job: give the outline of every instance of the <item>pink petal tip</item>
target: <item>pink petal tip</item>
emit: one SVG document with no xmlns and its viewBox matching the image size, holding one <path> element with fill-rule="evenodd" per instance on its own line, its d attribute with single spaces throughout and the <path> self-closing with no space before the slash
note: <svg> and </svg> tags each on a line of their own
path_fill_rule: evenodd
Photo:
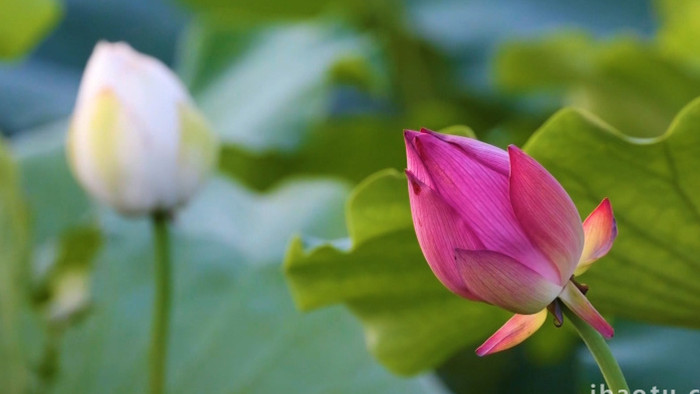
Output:
<svg viewBox="0 0 700 394">
<path fill-rule="evenodd" d="M 604 256 L 609 252 L 617 235 L 617 225 L 609 198 L 605 198 L 591 213 L 586 219 L 583 224 L 584 234 L 585 239 L 584 246 L 580 260 L 574 275 L 581 275 L 589 268 L 592 263 Z"/>
<path fill-rule="evenodd" d="M 527 315 L 516 314 L 510 319 L 489 338 L 476 350 L 476 354 L 481 357 L 498 352 L 509 349 L 521 343 L 537 331 L 542 325 L 546 319 L 547 313 L 546 309 L 535 314 Z"/>
</svg>

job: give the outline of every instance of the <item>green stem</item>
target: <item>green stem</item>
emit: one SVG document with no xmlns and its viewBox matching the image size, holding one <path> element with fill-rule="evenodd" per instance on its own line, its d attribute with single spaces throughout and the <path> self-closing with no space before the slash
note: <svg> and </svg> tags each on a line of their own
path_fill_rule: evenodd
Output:
<svg viewBox="0 0 700 394">
<path fill-rule="evenodd" d="M 150 351 L 149 359 L 150 365 L 150 394 L 160 394 L 164 393 L 166 365 L 171 286 L 170 247 L 170 241 L 168 225 L 168 213 L 159 212 L 154 214 L 152 218 L 155 246 L 155 293 L 152 319 Z"/>
<path fill-rule="evenodd" d="M 630 392 L 627 383 L 619 366 L 616 360 L 613 356 L 607 343 L 601 335 L 587 323 L 569 309 L 569 308 L 562 304 L 562 309 L 567 318 L 572 322 L 576 330 L 581 337 L 591 353 L 599 368 L 608 386 L 613 393 L 624 392 Z"/>
</svg>

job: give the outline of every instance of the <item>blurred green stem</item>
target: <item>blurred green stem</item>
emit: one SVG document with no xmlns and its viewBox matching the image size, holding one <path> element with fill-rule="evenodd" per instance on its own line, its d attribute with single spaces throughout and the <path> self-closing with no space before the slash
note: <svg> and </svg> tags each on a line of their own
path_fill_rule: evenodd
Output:
<svg viewBox="0 0 700 394">
<path fill-rule="evenodd" d="M 591 353 L 599 368 L 609 388 L 613 393 L 624 392 L 630 392 L 627 383 L 617 362 L 610 350 L 607 343 L 601 335 L 587 323 L 570 310 L 569 308 L 562 304 L 562 310 L 566 316 L 572 323 Z"/>
<path fill-rule="evenodd" d="M 155 293 L 152 320 L 150 351 L 150 393 L 155 394 L 160 394 L 164 393 L 167 355 L 168 332 L 170 304 L 171 282 L 170 238 L 168 226 L 169 222 L 169 214 L 165 212 L 157 212 L 152 216 L 155 247 Z"/>
</svg>

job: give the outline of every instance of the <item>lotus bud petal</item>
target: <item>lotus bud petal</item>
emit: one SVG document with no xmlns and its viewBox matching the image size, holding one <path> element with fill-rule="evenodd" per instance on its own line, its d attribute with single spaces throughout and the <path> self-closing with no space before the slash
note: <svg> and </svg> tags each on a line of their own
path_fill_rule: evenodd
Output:
<svg viewBox="0 0 700 394">
<path fill-rule="evenodd" d="M 414 218 L 418 218 L 414 225 L 422 230 L 417 232 L 418 240 L 434 273 L 445 286 L 453 292 L 466 298 L 479 301 L 483 299 L 469 291 L 462 279 L 457 266 L 454 262 L 455 258 L 454 250 L 461 245 L 478 246 L 473 242 L 478 242 L 471 231 L 450 206 L 440 199 L 436 192 L 416 178 L 410 171 L 405 171 L 409 181 L 409 196 Z"/>
<path fill-rule="evenodd" d="M 157 59 L 138 53 L 126 44 L 99 42 L 89 60 L 80 86 L 68 138 L 68 158 L 75 176 L 84 188 L 98 200 L 125 214 L 139 215 L 162 211 L 171 211 L 186 203 L 201 186 L 217 161 L 218 141 L 177 76 Z"/>
<path fill-rule="evenodd" d="M 553 264 L 559 273 L 560 283 L 565 284 L 574 272 L 583 248 L 584 239 L 583 230 L 580 217 L 572 200 L 555 178 L 551 175 L 537 162 L 515 146 L 510 146 L 508 150 L 511 168 L 509 193 L 513 210 L 520 224 L 536 248 L 544 254 L 548 263 Z"/>
<path fill-rule="evenodd" d="M 528 314 L 536 313 L 552 302 L 562 290 L 558 284 L 551 282 L 527 266 L 508 256 L 495 251 L 481 250 L 470 250 L 456 249 L 456 261 L 462 275 L 464 282 L 471 291 L 487 302 L 517 313 Z"/>
<path fill-rule="evenodd" d="M 585 238 L 583 250 L 580 260 L 575 272 L 576 277 L 580 275 L 590 268 L 591 264 L 607 254 L 612 247 L 614 241 L 617 235 L 617 228 L 616 223 L 610 202 L 606 197 L 591 214 L 586 219 L 583 224 Z"/>
<path fill-rule="evenodd" d="M 516 314 L 510 319 L 497 331 L 482 344 L 476 351 L 477 356 L 483 356 L 509 349 L 521 343 L 537 331 L 543 324 L 547 316 L 547 310 L 544 309 L 537 313 L 528 315 Z"/>
</svg>

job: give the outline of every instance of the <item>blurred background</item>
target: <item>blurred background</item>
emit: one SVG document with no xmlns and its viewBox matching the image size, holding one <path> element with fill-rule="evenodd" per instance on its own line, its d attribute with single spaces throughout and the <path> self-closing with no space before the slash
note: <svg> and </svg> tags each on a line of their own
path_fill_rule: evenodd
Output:
<svg viewBox="0 0 700 394">
<path fill-rule="evenodd" d="M 152 288 L 151 247 L 147 223 L 123 219 L 92 203 L 72 179 L 64 159 L 63 140 L 85 63 L 97 41 L 126 41 L 136 49 L 160 59 L 176 71 L 224 142 L 218 176 L 176 220 L 175 306 L 168 374 L 169 393 L 533 393 L 537 392 L 588 393 L 603 382 L 595 364 L 571 332 L 547 327 L 524 346 L 480 360 L 473 354 L 477 339 L 444 346 L 440 354 L 412 355 L 409 341 L 399 348 L 406 356 L 432 360 L 404 369 L 382 345 L 376 322 L 392 316 L 363 314 L 363 308 L 340 298 L 320 304 L 348 303 L 306 312 L 297 310 L 281 265 L 297 259 L 287 245 L 299 233 L 307 246 L 334 239 L 338 250 L 346 250 L 355 239 L 350 227 L 355 186 L 378 170 L 406 166 L 401 130 L 424 127 L 468 133 L 467 126 L 480 139 L 499 146 L 521 145 L 558 110 L 567 106 L 583 107 L 628 137 L 651 138 L 663 135 L 679 112 L 700 93 L 700 4 L 694 1 L 417 0 L 257 0 L 0 0 L 0 128 L 9 149 L 1 149 L 0 257 L 0 387 L 2 392 L 95 393 L 145 392 L 146 356 Z M 610 343 L 632 387 L 649 391 L 654 386 L 685 392 L 700 387 L 700 323 L 697 263 L 681 286 L 693 296 L 685 318 L 624 314 L 614 322 L 618 335 Z M 476 337 L 483 339 L 507 317 L 497 311 L 495 316 Z"/>
</svg>

